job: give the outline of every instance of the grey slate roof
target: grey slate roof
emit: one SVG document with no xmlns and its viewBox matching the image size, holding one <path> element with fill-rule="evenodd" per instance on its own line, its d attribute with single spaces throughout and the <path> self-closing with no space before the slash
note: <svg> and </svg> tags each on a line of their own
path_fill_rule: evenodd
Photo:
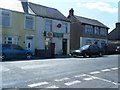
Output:
<svg viewBox="0 0 120 90">
<path fill-rule="evenodd" d="M 81 23 L 93 25 L 102 27 L 106 28 L 110 28 L 108 27 L 97 20 L 87 18 L 79 16 L 75 16 Z"/>
<path fill-rule="evenodd" d="M 44 6 L 36 4 L 29 2 L 29 6 L 31 9 L 36 15 L 48 18 L 60 20 L 67 21 L 69 22 L 69 19 L 68 19 L 60 12 L 56 9 Z"/>
</svg>

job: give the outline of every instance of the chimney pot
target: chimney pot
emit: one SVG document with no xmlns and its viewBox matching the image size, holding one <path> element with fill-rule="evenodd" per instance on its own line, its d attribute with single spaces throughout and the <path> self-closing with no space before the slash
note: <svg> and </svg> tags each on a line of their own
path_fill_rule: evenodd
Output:
<svg viewBox="0 0 120 90">
<path fill-rule="evenodd" d="M 72 16 L 74 16 L 74 11 L 72 7 L 69 11 L 69 15 Z"/>
</svg>

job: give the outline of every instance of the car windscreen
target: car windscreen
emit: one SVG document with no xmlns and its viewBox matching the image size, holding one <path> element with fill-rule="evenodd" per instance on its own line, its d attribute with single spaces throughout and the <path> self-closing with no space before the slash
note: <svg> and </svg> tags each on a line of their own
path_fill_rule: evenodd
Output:
<svg viewBox="0 0 120 90">
<path fill-rule="evenodd" d="M 90 45 L 86 45 L 80 48 L 81 50 L 85 50 L 89 48 Z"/>
</svg>

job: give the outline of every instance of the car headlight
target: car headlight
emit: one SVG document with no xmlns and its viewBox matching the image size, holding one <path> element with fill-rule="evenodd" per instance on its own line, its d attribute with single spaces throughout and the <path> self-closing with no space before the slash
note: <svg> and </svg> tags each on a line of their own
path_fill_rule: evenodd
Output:
<svg viewBox="0 0 120 90">
<path fill-rule="evenodd" d="M 78 53 L 82 52 L 80 50 L 76 50 L 75 52 L 80 52 Z"/>
</svg>

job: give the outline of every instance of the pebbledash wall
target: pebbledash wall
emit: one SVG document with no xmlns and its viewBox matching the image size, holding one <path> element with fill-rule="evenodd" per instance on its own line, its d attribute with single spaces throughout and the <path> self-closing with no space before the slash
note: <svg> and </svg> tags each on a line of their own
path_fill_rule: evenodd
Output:
<svg viewBox="0 0 120 90">
<path fill-rule="evenodd" d="M 27 36 L 31 36 L 32 34 L 34 41 L 33 39 L 33 44 L 34 44 L 32 48 L 33 53 L 34 52 L 36 44 L 36 33 L 35 26 L 34 27 L 33 29 L 26 29 L 25 26 L 25 16 L 29 16 L 33 17 L 33 21 L 34 25 L 35 25 L 36 19 L 36 17 L 35 16 L 31 14 L 27 14 L 20 12 L 3 9 L 0 9 L 1 14 L 5 12 L 7 14 L 8 12 L 9 16 L 10 17 L 8 17 L 10 21 L 10 25 L 7 26 L 1 25 L 5 23 L 4 22 L 3 23 L 1 19 L 1 23 L 0 30 L 1 41 L 0 43 L 8 43 L 17 44 L 24 48 L 25 49 L 27 48 L 26 44 L 26 40 Z M 3 17 L 2 18 L 3 20 Z"/>
<path fill-rule="evenodd" d="M 36 24 L 36 36 L 37 42 L 36 46 L 37 48 L 35 49 L 42 51 L 43 51 L 42 53 L 50 47 L 47 45 L 53 43 L 55 44 L 55 54 L 61 55 L 62 53 L 63 55 L 63 40 L 66 39 L 67 41 L 66 48 L 67 46 L 66 50 L 67 50 L 66 54 L 69 54 L 70 44 L 69 45 L 70 41 L 70 22 L 69 22 L 58 20 L 47 18 L 41 17 L 37 17 L 36 19 L 36 23 L 40 23 L 38 24 Z M 45 27 L 47 19 L 48 21 L 49 19 L 52 23 L 52 28 L 51 32 L 46 32 Z M 66 24 L 67 25 L 66 29 L 66 33 L 64 32 L 62 32 L 62 28 L 63 24 Z M 59 23 L 61 26 L 59 29 L 57 26 Z M 48 36 L 47 33 L 50 33 L 51 35 L 52 36 Z"/>
</svg>

